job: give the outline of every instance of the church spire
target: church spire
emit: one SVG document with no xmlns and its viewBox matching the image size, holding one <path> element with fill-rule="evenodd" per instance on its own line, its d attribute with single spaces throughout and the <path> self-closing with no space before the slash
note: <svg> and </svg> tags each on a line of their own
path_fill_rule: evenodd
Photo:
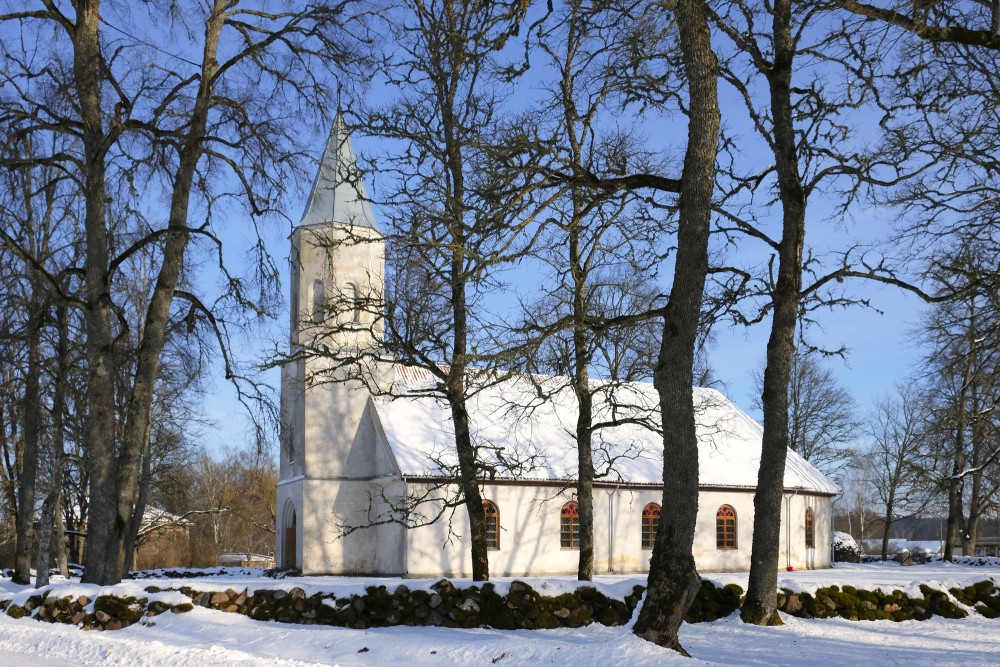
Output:
<svg viewBox="0 0 1000 667">
<path fill-rule="evenodd" d="M 370 207 L 360 171 L 342 114 L 338 110 L 299 226 L 319 224 L 336 223 L 370 228 L 381 233 Z"/>
</svg>

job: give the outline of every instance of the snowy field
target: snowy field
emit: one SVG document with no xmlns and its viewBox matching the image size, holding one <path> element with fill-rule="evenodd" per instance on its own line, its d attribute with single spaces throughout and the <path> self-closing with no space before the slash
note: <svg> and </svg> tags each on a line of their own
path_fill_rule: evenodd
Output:
<svg viewBox="0 0 1000 667">
<path fill-rule="evenodd" d="M 112 632 L 84 632 L 74 627 L 0 616 L 0 665 L 21 667 L 86 665 L 198 667 L 248 665 L 298 666 L 315 665 L 384 665 L 405 663 L 409 667 L 422 666 L 543 664 L 584 666 L 684 664 L 760 665 L 841 664 L 958 665 L 1000 664 L 1000 619 L 990 620 L 975 614 L 958 620 L 852 622 L 840 619 L 806 620 L 786 616 L 783 628 L 746 627 L 735 617 L 716 622 L 683 626 L 681 639 L 696 660 L 686 660 L 634 637 L 628 629 L 599 626 L 539 631 L 466 630 L 404 627 L 364 630 L 258 622 L 245 617 L 197 607 L 187 614 L 163 614 L 143 624 Z M 939 563 L 905 568 L 894 564 L 842 565 L 832 570 L 780 573 L 780 585 L 806 591 L 830 584 L 915 591 L 920 582 L 940 588 L 966 585 L 989 578 L 1000 583 L 1000 566 L 974 567 Z M 120 594 L 139 592 L 147 585 L 190 585 L 197 589 L 299 587 L 347 594 L 373 583 L 397 584 L 400 580 L 311 577 L 278 581 L 244 575 L 187 580 L 127 582 L 113 589 Z M 608 594 L 621 595 L 645 578 L 604 576 L 595 583 Z M 572 578 L 525 579 L 538 590 L 550 594 L 576 586 Z M 93 594 L 102 589 L 72 582 L 56 583 L 57 594 L 76 592 Z M 30 591 L 0 579 L 0 598 L 25 598 Z M 746 584 L 746 574 L 709 574 L 715 582 Z M 411 589 L 434 583 L 406 580 Z"/>
</svg>

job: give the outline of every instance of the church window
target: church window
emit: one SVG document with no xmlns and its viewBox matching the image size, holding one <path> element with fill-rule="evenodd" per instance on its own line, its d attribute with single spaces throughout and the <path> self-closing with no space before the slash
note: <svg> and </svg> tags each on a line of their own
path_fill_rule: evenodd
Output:
<svg viewBox="0 0 1000 667">
<path fill-rule="evenodd" d="M 717 545 L 718 549 L 737 549 L 737 519 L 735 511 L 730 505 L 722 505 L 718 510 L 716 516 L 716 523 Z"/>
<path fill-rule="evenodd" d="M 642 511 L 642 549 L 652 549 L 659 523 L 661 511 L 661 507 L 655 503 L 648 503 Z"/>
<path fill-rule="evenodd" d="M 323 280 L 315 280 L 313 286 L 313 299 L 312 318 L 314 323 L 320 323 L 324 321 L 325 317 L 325 286 Z"/>
<path fill-rule="evenodd" d="M 805 511 L 805 544 L 806 548 L 815 548 L 815 540 L 814 517 L 812 508 L 807 507 Z"/>
<path fill-rule="evenodd" d="M 359 323 L 361 319 L 362 304 L 359 289 L 357 285 L 353 283 L 348 283 L 346 287 L 346 296 L 349 304 L 352 310 L 352 323 Z"/>
<path fill-rule="evenodd" d="M 488 550 L 500 550 L 499 531 L 500 526 L 499 521 L 499 513 L 497 505 L 488 500 L 484 500 L 483 505 L 485 520 L 486 546 Z"/>
<path fill-rule="evenodd" d="M 579 536 L 580 524 L 578 505 L 572 501 L 567 503 L 563 506 L 561 511 L 560 538 L 561 548 L 566 549 L 579 549 Z"/>
<path fill-rule="evenodd" d="M 293 264 L 292 273 L 293 271 L 291 284 L 296 287 L 291 290 L 290 307 L 290 331 L 294 340 L 295 333 L 301 324 L 299 320 L 299 288 L 298 290 L 299 281 L 298 268 Z"/>
</svg>

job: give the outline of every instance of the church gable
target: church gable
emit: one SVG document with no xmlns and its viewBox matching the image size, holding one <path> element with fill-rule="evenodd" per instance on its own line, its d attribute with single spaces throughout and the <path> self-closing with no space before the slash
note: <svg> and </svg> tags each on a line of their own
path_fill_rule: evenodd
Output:
<svg viewBox="0 0 1000 667">
<path fill-rule="evenodd" d="M 398 463 L 393 450 L 388 443 L 383 426 L 380 419 L 376 403 L 371 399 L 369 399 L 362 422 L 362 430 L 370 429 L 370 445 L 373 455 L 375 476 L 402 476 L 403 472 Z"/>
</svg>

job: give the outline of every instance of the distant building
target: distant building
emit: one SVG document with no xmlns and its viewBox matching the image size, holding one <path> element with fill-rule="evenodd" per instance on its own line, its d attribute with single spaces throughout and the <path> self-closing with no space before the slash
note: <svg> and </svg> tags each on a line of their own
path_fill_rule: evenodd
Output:
<svg viewBox="0 0 1000 667">
<path fill-rule="evenodd" d="M 888 542 L 888 550 L 887 555 L 892 556 L 903 553 L 913 554 L 918 553 L 927 556 L 944 554 L 944 542 L 940 540 L 912 540 L 900 538 L 890 538 Z M 881 554 L 882 544 L 882 539 L 864 540 L 865 553 L 872 554 Z"/>
<path fill-rule="evenodd" d="M 132 565 L 134 570 L 176 567 L 188 567 L 191 563 L 190 528 L 194 523 L 155 506 L 147 506 L 144 512 Z"/>
<path fill-rule="evenodd" d="M 467 520 L 464 507 L 429 523 L 453 489 L 447 468 L 455 463 L 450 409 L 430 392 L 436 380 L 426 372 L 397 364 L 373 369 L 376 380 L 401 398 L 372 396 L 359 381 L 313 384 L 309 380 L 317 370 L 331 371 L 327 360 L 301 357 L 283 368 L 280 479 L 277 489 L 279 565 L 312 574 L 370 574 L 416 576 L 467 576 L 471 574 Z M 521 377 L 507 380 L 479 393 L 470 403 L 473 437 L 495 472 L 481 481 L 492 575 L 575 574 L 578 563 L 578 512 L 575 501 L 576 451 L 572 433 L 576 409 L 573 394 L 564 391 L 551 401 L 539 401 L 535 383 L 557 386 L 560 379 Z M 385 242 L 360 186 L 353 150 L 339 118 L 335 121 L 303 218 L 291 235 L 291 344 L 293 354 L 305 343 L 350 351 L 378 345 L 380 334 L 367 308 L 356 307 L 332 314 L 330 304 L 336 295 L 361 304 L 382 298 Z M 694 550 L 701 571 L 740 571 L 749 569 L 754 514 L 753 499 L 761 451 L 761 427 L 716 390 L 695 389 L 699 412 L 700 504 Z M 661 435 L 632 423 L 599 431 L 595 439 L 595 466 L 615 459 L 615 474 L 595 484 L 595 573 L 647 571 L 653 538 L 661 513 L 663 456 Z M 783 513 L 781 567 L 821 568 L 830 567 L 831 499 L 839 490 L 815 468 L 791 450 L 787 451 Z M 621 388 L 635 411 L 657 415 L 658 396 L 650 383 L 634 383 Z M 598 401 L 594 411 L 606 417 L 611 407 Z M 533 465 L 517 468 L 510 458 L 530 459 Z"/>
<path fill-rule="evenodd" d="M 237 552 L 233 553 L 224 553 L 219 555 L 218 560 L 218 565 L 229 567 L 237 567 L 260 568 L 268 569 L 273 568 L 275 564 L 273 555 L 266 555 L 242 552 Z"/>
</svg>

